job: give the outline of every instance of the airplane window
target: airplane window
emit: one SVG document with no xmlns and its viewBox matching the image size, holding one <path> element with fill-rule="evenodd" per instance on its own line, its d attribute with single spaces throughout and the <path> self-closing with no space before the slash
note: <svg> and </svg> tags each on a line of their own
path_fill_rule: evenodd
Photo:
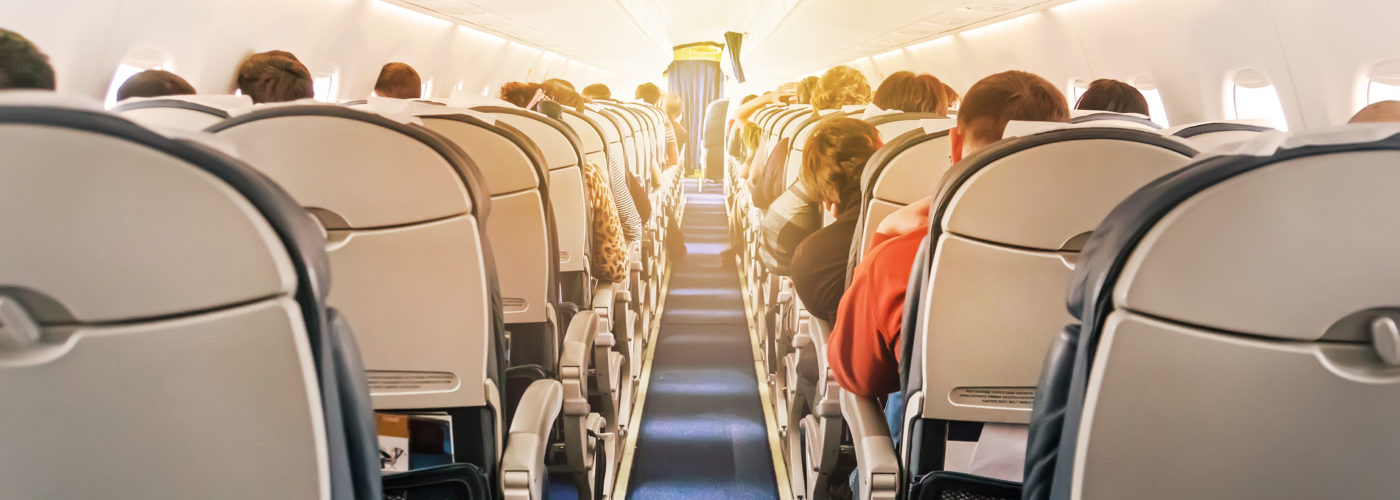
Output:
<svg viewBox="0 0 1400 500">
<path fill-rule="evenodd" d="M 1232 102 L 1229 111 L 1232 119 L 1243 120 L 1258 120 L 1280 130 L 1288 130 L 1286 118 L 1277 91 L 1266 75 L 1256 70 L 1246 69 L 1237 73 L 1234 79 L 1230 97 Z"/>
<path fill-rule="evenodd" d="M 423 82 L 421 89 L 421 97 L 426 99 L 432 97 L 433 81 L 432 79 L 428 79 Z"/>
<path fill-rule="evenodd" d="M 333 71 L 329 72 L 325 72 L 313 79 L 313 88 L 316 100 L 323 102 L 333 102 L 337 91 L 337 74 Z"/>
<path fill-rule="evenodd" d="M 1075 79 L 1069 83 L 1067 95 L 1069 96 L 1069 103 L 1071 107 L 1076 104 L 1085 91 L 1086 93 L 1089 84 L 1083 80 Z"/>
<path fill-rule="evenodd" d="M 1150 117 L 1152 121 L 1164 127 L 1170 126 L 1161 95 L 1154 82 L 1148 77 L 1138 77 L 1132 85 L 1142 93 L 1148 104 Z"/>
<path fill-rule="evenodd" d="M 104 102 L 107 109 L 115 106 L 117 99 L 117 93 L 120 87 L 127 79 L 136 74 L 149 69 L 167 70 L 164 64 L 149 67 L 121 64 L 118 67 L 111 83 Z"/>
<path fill-rule="evenodd" d="M 1389 100 L 1400 100 L 1400 60 L 1392 60 L 1377 65 L 1372 70 L 1368 80 L 1366 99 L 1367 104 Z"/>
</svg>

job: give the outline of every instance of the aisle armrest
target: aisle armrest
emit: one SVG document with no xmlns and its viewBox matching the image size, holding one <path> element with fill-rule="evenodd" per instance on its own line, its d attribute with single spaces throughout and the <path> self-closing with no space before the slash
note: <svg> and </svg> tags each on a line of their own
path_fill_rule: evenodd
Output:
<svg viewBox="0 0 1400 500">
<path fill-rule="evenodd" d="M 579 311 L 569 325 L 563 344 L 563 349 L 561 354 L 559 374 L 563 385 L 563 409 L 566 415 L 586 415 L 590 410 L 587 398 L 589 359 L 598 334 L 598 321 L 593 311 Z"/>
<path fill-rule="evenodd" d="M 614 302 L 615 284 L 601 281 L 595 286 L 593 300 L 592 302 L 593 306 L 592 310 L 595 314 L 598 331 L 611 331 L 612 311 Z"/>
<path fill-rule="evenodd" d="M 563 387 L 557 380 L 537 380 L 529 386 L 520 401 L 510 426 L 509 437 L 502 459 L 501 474 L 503 496 L 505 500 L 537 500 L 543 498 L 545 480 L 549 475 L 545 463 L 551 431 L 561 411 Z"/>
<path fill-rule="evenodd" d="M 827 342 L 831 333 L 831 325 L 825 321 L 807 314 L 806 321 L 807 327 L 806 332 L 812 343 L 811 348 L 815 351 L 818 370 L 817 391 L 817 400 L 813 405 L 812 414 L 822 417 L 836 418 L 841 416 L 841 400 L 838 393 L 843 393 L 835 379 L 827 362 Z"/>
<path fill-rule="evenodd" d="M 851 433 L 855 448 L 859 481 L 854 498 L 858 500 L 892 500 L 896 498 L 899 487 L 900 465 L 883 411 L 875 399 L 858 396 L 843 390 L 841 394 L 841 412 Z"/>
</svg>

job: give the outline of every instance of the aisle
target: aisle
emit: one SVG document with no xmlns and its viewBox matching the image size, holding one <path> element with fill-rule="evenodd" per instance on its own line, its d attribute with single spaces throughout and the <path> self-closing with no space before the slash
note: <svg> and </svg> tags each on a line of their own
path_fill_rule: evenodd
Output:
<svg viewBox="0 0 1400 500">
<path fill-rule="evenodd" d="M 725 209 L 719 186 L 710 184 L 704 193 L 696 193 L 695 180 L 686 180 L 687 200 L 683 225 L 688 257 L 675 261 L 657 341 L 627 496 L 635 500 L 722 498 L 728 500 L 775 499 L 778 495 L 737 271 L 731 266 L 721 267 L 719 254 L 726 246 L 727 235 Z"/>
</svg>

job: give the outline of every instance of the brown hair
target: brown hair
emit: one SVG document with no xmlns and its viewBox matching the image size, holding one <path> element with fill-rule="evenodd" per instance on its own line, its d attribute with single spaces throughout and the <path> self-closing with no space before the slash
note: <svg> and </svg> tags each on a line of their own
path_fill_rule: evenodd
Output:
<svg viewBox="0 0 1400 500">
<path fill-rule="evenodd" d="M 527 107 L 534 96 L 541 88 L 540 84 L 513 81 L 503 85 L 500 90 L 500 98 L 522 108 Z"/>
<path fill-rule="evenodd" d="M 1368 105 L 1359 111 L 1349 120 L 1348 124 L 1365 123 L 1385 123 L 1400 122 L 1400 101 L 1390 100 L 1385 101 L 1379 101 Z"/>
<path fill-rule="evenodd" d="M 544 85 L 558 85 L 566 88 L 570 90 L 576 90 L 573 84 L 566 80 L 558 78 L 551 78 L 553 79 L 548 79 L 543 82 Z"/>
<path fill-rule="evenodd" d="M 374 90 L 379 96 L 404 99 L 416 99 L 422 97 L 422 81 L 416 70 L 407 64 L 399 62 L 386 63 L 382 68 L 375 85 Z"/>
<path fill-rule="evenodd" d="M 841 116 L 821 120 L 806 142 L 802 160 L 802 175 L 808 189 L 818 200 L 839 205 L 844 197 L 854 189 L 858 190 L 863 169 L 868 160 L 882 144 L 876 129 L 865 121 Z"/>
<path fill-rule="evenodd" d="M 158 97 L 176 95 L 188 95 L 196 93 L 195 89 L 185 80 L 176 74 L 160 70 L 147 70 L 136 74 L 127 79 L 119 88 L 116 95 L 117 101 L 120 101 L 135 97 Z"/>
<path fill-rule="evenodd" d="M 1075 106 L 1076 110 L 1092 110 L 1122 113 L 1135 113 L 1143 115 L 1149 115 L 1149 107 L 1147 101 L 1140 91 L 1125 82 L 1109 79 L 1099 79 L 1093 81 L 1081 96 Z"/>
<path fill-rule="evenodd" d="M 611 91 L 609 87 L 604 84 L 598 83 L 597 83 L 586 86 L 582 91 L 583 96 L 592 99 L 611 99 Z"/>
<path fill-rule="evenodd" d="M 635 94 L 637 98 L 645 102 L 654 106 L 657 105 L 660 100 L 662 94 L 660 89 L 655 83 L 647 82 L 640 85 L 636 88 Z"/>
<path fill-rule="evenodd" d="M 270 51 L 251 55 L 241 63 L 238 70 L 237 81 L 239 89 L 256 103 L 276 103 L 314 97 L 314 88 L 312 76 L 305 66 L 290 53 L 283 51 Z"/>
<path fill-rule="evenodd" d="M 869 84 L 864 75 L 854 68 L 842 65 L 831 68 L 821 76 L 811 98 L 812 107 L 817 110 L 836 109 L 846 105 L 863 105 L 870 102 L 871 92 Z"/>
<path fill-rule="evenodd" d="M 21 89 L 54 90 L 56 86 L 54 70 L 50 64 L 47 55 L 43 54 L 30 40 L 15 32 L 0 28 L 0 89 Z"/>
<path fill-rule="evenodd" d="M 819 80 L 818 76 L 808 76 L 799 81 L 796 87 L 796 94 L 797 104 L 811 104 L 812 95 Z"/>
<path fill-rule="evenodd" d="M 684 104 L 680 97 L 675 95 L 667 97 L 664 109 L 668 117 L 669 117 L 673 120 L 684 112 Z"/>
<path fill-rule="evenodd" d="M 976 83 L 966 94 L 957 117 L 957 126 L 963 135 L 985 143 L 990 143 L 1002 139 L 1007 122 L 1014 120 L 1066 122 L 1069 118 L 1067 100 L 1054 85 L 1037 75 L 1020 71 L 1008 71 L 987 77 Z"/>
<path fill-rule="evenodd" d="M 930 75 L 917 75 L 909 71 L 899 71 L 887 77 L 875 91 L 872 103 L 882 109 L 909 112 L 933 113 L 943 115 L 946 111 L 946 106 L 943 100 L 943 91 L 941 81 Z"/>
<path fill-rule="evenodd" d="M 945 82 L 940 82 L 943 89 L 943 100 L 949 111 L 951 111 L 958 108 L 961 101 L 961 96 L 949 85 Z"/>
<path fill-rule="evenodd" d="M 550 79 L 541 84 L 540 86 L 548 97 L 563 106 L 570 107 L 582 112 L 584 108 L 586 101 L 584 97 L 574 90 L 572 86 L 566 81 L 555 79 Z"/>
</svg>

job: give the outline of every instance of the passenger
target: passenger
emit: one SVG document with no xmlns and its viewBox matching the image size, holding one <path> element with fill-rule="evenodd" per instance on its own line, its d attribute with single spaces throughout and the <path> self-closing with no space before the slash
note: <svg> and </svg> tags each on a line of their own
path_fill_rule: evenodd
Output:
<svg viewBox="0 0 1400 500">
<path fill-rule="evenodd" d="M 197 93 L 192 85 L 176 74 L 161 70 L 147 70 L 136 74 L 127 79 L 118 89 L 116 96 L 118 102 L 135 97 L 159 97 L 177 95 L 191 95 Z"/>
<path fill-rule="evenodd" d="M 566 80 L 557 78 L 549 79 L 541 83 L 544 85 L 556 86 L 561 86 L 569 90 L 577 92 L 575 86 L 570 82 Z"/>
<path fill-rule="evenodd" d="M 1381 101 L 1368 105 L 1355 114 L 1349 121 L 1350 124 L 1365 123 L 1389 123 L 1400 122 L 1400 101 L 1388 100 L 1390 101 Z"/>
<path fill-rule="evenodd" d="M 918 75 L 909 71 L 899 71 L 887 77 L 874 93 L 872 103 L 881 110 L 928 113 L 946 116 L 946 104 L 943 100 L 943 90 L 941 81 L 930 75 Z"/>
<path fill-rule="evenodd" d="M 680 97 L 672 95 L 666 99 L 664 110 L 668 118 L 668 120 L 675 133 L 678 146 L 678 154 L 683 155 L 685 147 L 688 143 L 688 130 L 682 124 L 684 104 Z"/>
<path fill-rule="evenodd" d="M 47 90 L 52 91 L 56 89 L 55 73 L 47 57 L 30 41 L 16 32 L 0 29 L 0 90 Z"/>
<path fill-rule="evenodd" d="M 418 99 L 422 97 L 422 81 L 416 70 L 407 64 L 399 62 L 391 62 L 383 66 L 375 84 L 374 93 L 381 97 L 401 99 Z"/>
<path fill-rule="evenodd" d="M 635 97 L 639 100 L 653 106 L 657 106 L 661 99 L 662 93 L 658 86 L 651 82 L 647 82 L 638 86 L 635 91 Z"/>
<path fill-rule="evenodd" d="M 582 95 L 587 98 L 594 100 L 611 100 L 611 91 L 609 87 L 604 84 L 598 83 L 586 86 L 582 91 Z"/>
<path fill-rule="evenodd" d="M 1109 79 L 1099 79 L 1093 81 L 1081 96 L 1073 109 L 1080 110 L 1107 111 L 1118 113 L 1129 113 L 1149 116 L 1149 107 L 1147 101 L 1140 91 L 1131 85 L 1120 81 Z"/>
<path fill-rule="evenodd" d="M 590 273 L 594 278 L 604 282 L 619 283 L 626 280 L 629 269 L 629 254 L 618 210 L 610 183 L 604 178 L 599 167 L 590 162 L 585 162 L 582 167 L 586 201 L 590 208 L 590 246 L 593 250 L 590 256 Z M 543 108 L 542 112 L 558 120 L 559 105 L 564 103 L 551 100 L 552 106 L 541 106 L 544 96 L 543 84 L 510 82 L 502 86 L 501 98 L 526 109 Z M 573 105 L 582 106 L 582 98 L 571 99 L 566 95 L 560 94 L 564 101 L 573 101 Z"/>
<path fill-rule="evenodd" d="M 961 101 L 961 97 L 950 85 L 945 82 L 941 82 L 943 87 L 944 101 L 948 107 L 948 113 L 950 114 L 957 110 Z"/>
<path fill-rule="evenodd" d="M 314 98 L 314 83 L 309 70 L 293 55 L 284 51 L 270 51 L 251 55 L 243 61 L 238 68 L 237 83 L 243 94 L 249 96 L 255 104 L 284 102 Z"/>
<path fill-rule="evenodd" d="M 630 244 L 641 240 L 644 223 L 635 200 L 631 194 L 633 185 L 640 182 L 629 178 L 630 172 L 624 169 L 615 155 L 608 155 L 608 171 L 607 178 L 620 219 L 625 240 Z M 585 108 L 586 101 L 584 97 L 573 90 L 567 81 L 552 79 L 541 84 L 542 91 L 549 99 L 559 104 L 582 112 Z"/>
<path fill-rule="evenodd" d="M 813 199 L 836 218 L 834 223 L 815 231 L 797 245 L 791 260 L 792 279 L 796 293 L 813 317 L 835 322 L 838 305 L 845 290 L 846 267 L 851 243 L 860 215 L 861 196 L 860 189 L 861 174 L 867 161 L 882 144 L 876 128 L 862 120 L 842 117 L 822 121 L 807 140 L 802 163 L 801 182 Z"/>
<path fill-rule="evenodd" d="M 796 246 L 821 227 L 821 215 L 810 183 L 799 182 L 787 187 L 785 172 L 788 144 L 780 139 L 767 161 L 759 164 L 749 174 L 750 193 L 755 204 L 766 211 L 760 223 L 760 260 L 776 274 L 783 275 L 790 274 L 789 264 L 795 257 Z M 812 97 L 814 112 L 835 109 L 848 105 L 862 105 L 870 102 L 870 87 L 863 74 L 847 65 L 830 68 L 820 79 Z M 835 305 L 834 301 L 829 309 L 834 317 Z M 859 189 L 859 175 L 853 189 Z"/>
<path fill-rule="evenodd" d="M 675 128 L 672 122 L 669 118 L 665 121 L 666 155 L 666 168 L 678 165 L 680 157 L 680 149 Z M 662 93 L 659 87 L 653 83 L 648 82 L 638 86 L 636 90 L 636 98 L 654 107 L 658 106 L 661 101 Z M 659 179 L 659 173 L 654 172 L 654 178 Z"/>
<path fill-rule="evenodd" d="M 815 76 L 808 76 L 797 82 L 795 89 L 795 104 L 804 105 L 810 104 L 812 94 L 819 81 L 819 77 Z"/>
</svg>

